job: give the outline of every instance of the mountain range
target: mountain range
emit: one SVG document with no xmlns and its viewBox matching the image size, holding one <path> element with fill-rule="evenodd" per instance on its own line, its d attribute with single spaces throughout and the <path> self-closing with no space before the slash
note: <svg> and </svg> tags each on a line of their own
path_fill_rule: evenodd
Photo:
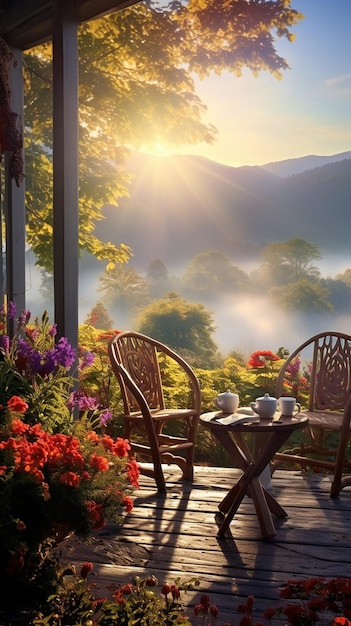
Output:
<svg viewBox="0 0 351 626">
<path fill-rule="evenodd" d="M 134 153 L 126 166 L 133 177 L 129 190 L 131 197 L 122 199 L 118 207 L 110 205 L 103 208 L 104 220 L 98 223 L 96 234 L 103 240 L 118 244 L 122 242 L 130 246 L 135 254 L 130 263 L 140 270 L 145 270 L 154 259 L 161 259 L 168 268 L 184 267 L 194 256 L 203 252 L 221 251 L 238 264 L 259 258 L 260 252 L 265 245 L 294 238 L 302 238 L 318 246 L 321 254 L 350 253 L 351 211 L 351 151 L 331 156 L 309 156 L 258 166 L 231 167 L 196 156 L 157 156 Z"/>
</svg>

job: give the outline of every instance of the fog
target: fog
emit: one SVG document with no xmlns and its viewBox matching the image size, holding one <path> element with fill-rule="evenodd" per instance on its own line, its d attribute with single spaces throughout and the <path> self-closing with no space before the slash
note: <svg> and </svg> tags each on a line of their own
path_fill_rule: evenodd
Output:
<svg viewBox="0 0 351 626">
<path fill-rule="evenodd" d="M 310 314 L 295 313 L 290 315 L 279 310 L 266 298 L 228 298 L 214 305 L 213 310 L 217 329 L 213 337 L 223 355 L 227 354 L 230 350 L 235 349 L 247 356 L 256 350 L 265 349 L 276 351 L 280 347 L 284 347 L 291 351 L 309 337 L 320 332 L 330 330 L 351 333 L 351 315 L 337 315 L 332 313 Z"/>
<path fill-rule="evenodd" d="M 303 314 L 294 312 L 291 316 L 281 311 L 265 298 L 229 295 L 231 296 L 205 304 L 206 309 L 212 312 L 216 329 L 213 338 L 223 356 L 236 349 L 245 355 L 259 349 L 269 349 L 274 351 L 283 346 L 290 351 L 310 336 L 318 332 L 330 330 L 351 333 L 351 313 L 342 315 L 328 312 L 319 314 Z M 103 270 L 94 268 L 81 273 L 79 283 L 79 323 L 83 322 L 92 308 L 102 296 L 98 289 L 98 280 Z M 28 261 L 26 275 L 26 305 L 33 315 L 41 315 L 46 308 L 49 312 L 50 318 L 54 320 L 53 302 L 45 302 L 39 291 L 40 285 L 40 275 L 31 262 Z M 351 259 L 333 255 L 318 263 L 322 277 L 333 277 L 351 267 Z M 115 328 L 132 327 L 132 320 L 122 319 L 118 312 L 108 309 L 109 316 L 113 319 Z"/>
</svg>

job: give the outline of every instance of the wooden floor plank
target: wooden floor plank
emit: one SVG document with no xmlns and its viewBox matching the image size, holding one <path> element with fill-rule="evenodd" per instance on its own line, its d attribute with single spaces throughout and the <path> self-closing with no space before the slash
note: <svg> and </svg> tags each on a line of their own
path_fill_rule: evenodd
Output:
<svg viewBox="0 0 351 626">
<path fill-rule="evenodd" d="M 220 611 L 218 625 L 226 621 L 233 626 L 241 620 L 236 607 L 250 595 L 255 596 L 255 617 L 259 622 L 266 607 L 281 605 L 279 590 L 291 578 L 308 578 L 313 576 L 338 577 L 351 577 L 351 488 L 345 488 L 337 499 L 330 498 L 330 476 L 279 470 L 274 473 L 272 483 L 275 497 L 288 514 L 284 519 L 274 520 L 277 532 L 273 539 L 262 539 L 253 503 L 249 497 L 245 498 L 225 537 L 217 538 L 216 514 L 219 503 L 240 473 L 230 468 L 195 467 L 195 483 L 181 482 L 178 469 L 166 467 L 167 495 L 158 495 L 152 479 L 142 476 L 140 480 L 140 490 L 135 493 L 133 511 L 126 517 L 123 526 L 109 524 L 85 544 L 73 536 L 61 546 L 61 560 L 79 564 L 85 561 L 93 561 L 96 592 L 107 597 L 120 585 L 132 581 L 135 576 L 156 575 L 160 584 L 171 583 L 178 577 L 185 581 L 197 576 L 201 585 L 185 596 L 190 618 L 202 592 L 207 592 Z"/>
</svg>

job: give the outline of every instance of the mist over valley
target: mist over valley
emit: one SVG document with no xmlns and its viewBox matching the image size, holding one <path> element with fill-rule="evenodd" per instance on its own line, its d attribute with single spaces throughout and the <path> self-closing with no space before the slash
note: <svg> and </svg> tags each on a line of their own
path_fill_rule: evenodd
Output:
<svg viewBox="0 0 351 626">
<path fill-rule="evenodd" d="M 97 225 L 96 235 L 102 240 L 118 245 L 123 242 L 132 248 L 133 254 L 128 265 L 145 276 L 152 261 L 159 260 L 164 264 L 177 289 L 177 282 L 192 259 L 202 253 L 220 252 L 239 268 L 249 274 L 260 266 L 262 249 L 269 244 L 300 238 L 317 246 L 322 257 L 316 264 L 324 278 L 333 278 L 351 267 L 350 243 L 351 221 L 351 152 L 326 157 L 311 156 L 254 167 L 228 167 L 200 157 L 183 156 L 163 157 L 134 154 L 126 166 L 133 176 L 130 188 L 130 197 L 121 199 L 119 206 L 104 206 L 105 219 Z M 213 337 L 223 355 L 236 348 L 246 354 L 258 349 L 277 349 L 283 345 L 291 349 L 310 335 L 323 330 L 351 331 L 351 304 L 343 303 L 342 311 L 311 314 L 296 313 L 289 315 L 275 307 L 265 296 L 233 292 L 228 284 L 227 292 L 212 300 L 205 298 L 204 306 L 212 312 L 216 329 Z M 81 323 L 99 299 L 104 301 L 104 295 L 98 291 L 99 279 L 104 270 L 104 264 L 84 253 L 80 262 L 79 288 L 80 318 Z M 27 270 L 27 306 L 34 314 L 41 314 L 43 307 L 49 310 L 53 302 L 46 303 L 38 294 L 39 278 L 33 266 L 33 258 L 29 258 Z M 105 304 L 116 328 L 132 327 L 134 321 L 125 310 L 114 310 Z"/>
</svg>

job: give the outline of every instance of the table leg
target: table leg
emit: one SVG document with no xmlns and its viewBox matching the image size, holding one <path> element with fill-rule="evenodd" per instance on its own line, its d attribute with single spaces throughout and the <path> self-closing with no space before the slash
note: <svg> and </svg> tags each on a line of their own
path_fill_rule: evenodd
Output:
<svg viewBox="0 0 351 626">
<path fill-rule="evenodd" d="M 230 524 L 242 501 L 247 492 L 251 478 L 251 474 L 254 469 L 254 465 L 250 463 L 234 487 L 229 492 L 219 505 L 219 510 L 226 515 L 225 516 L 223 521 L 218 530 L 217 535 L 218 537 L 222 537 L 228 529 Z"/>
<path fill-rule="evenodd" d="M 263 488 L 266 501 L 269 508 L 272 513 L 278 517 L 281 518 L 287 517 L 288 514 L 286 512 L 280 505 L 270 492 Z"/>
<path fill-rule="evenodd" d="M 241 433 L 235 433 L 236 446 L 227 431 L 223 431 L 219 438 L 242 470 L 243 474 L 221 502 L 218 508 L 225 516 L 216 536 L 221 537 L 225 534 L 245 495 L 249 493 L 253 501 L 263 537 L 274 537 L 276 533 L 271 513 L 279 517 L 287 517 L 286 512 L 269 492 L 263 488 L 259 478 L 260 473 L 271 459 L 277 448 L 281 446 L 288 436 L 283 432 L 274 438 L 268 437 L 258 451 L 256 459 L 254 460 L 245 440 Z"/>
<path fill-rule="evenodd" d="M 277 534 L 274 525 L 266 497 L 265 491 L 262 486 L 258 477 L 253 477 L 250 482 L 249 489 L 250 496 L 252 497 L 263 537 L 273 537 Z"/>
</svg>

